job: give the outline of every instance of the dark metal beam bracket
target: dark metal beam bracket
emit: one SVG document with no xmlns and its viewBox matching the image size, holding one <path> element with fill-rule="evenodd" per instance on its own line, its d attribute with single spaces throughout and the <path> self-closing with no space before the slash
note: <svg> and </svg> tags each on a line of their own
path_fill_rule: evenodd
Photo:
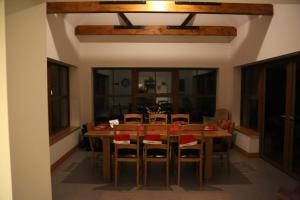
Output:
<svg viewBox="0 0 300 200">
<path fill-rule="evenodd" d="M 115 24 L 114 29 L 143 29 L 146 27 L 144 26 L 139 26 L 141 25 L 138 26 L 134 25 L 132 26 L 116 25 Z"/>
<path fill-rule="evenodd" d="M 167 26 L 168 29 L 178 29 L 193 30 L 199 30 L 200 28 L 200 26 Z"/>
<path fill-rule="evenodd" d="M 102 4 L 146 4 L 146 1 L 100 1 L 97 3 Z"/>
</svg>

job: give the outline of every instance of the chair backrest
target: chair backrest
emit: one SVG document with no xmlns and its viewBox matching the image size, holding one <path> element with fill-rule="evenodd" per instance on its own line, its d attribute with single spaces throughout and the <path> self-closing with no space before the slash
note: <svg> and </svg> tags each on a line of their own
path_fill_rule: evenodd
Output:
<svg viewBox="0 0 300 200">
<path fill-rule="evenodd" d="M 124 123 L 127 124 L 142 124 L 143 122 L 143 115 L 141 114 L 137 114 L 133 113 L 131 114 L 124 114 Z"/>
<path fill-rule="evenodd" d="M 158 134 L 160 135 L 162 140 L 169 141 L 169 135 L 168 128 L 167 124 L 149 124 L 145 126 L 145 131 L 144 133 L 145 135 L 150 134 Z"/>
<path fill-rule="evenodd" d="M 199 143 L 197 143 L 202 145 L 204 143 L 203 126 L 204 125 L 198 124 L 190 124 L 188 125 L 180 126 L 179 137 L 182 135 L 187 134 L 191 134 L 195 136 L 196 136 L 197 139 Z"/>
<path fill-rule="evenodd" d="M 219 125 L 221 124 L 223 120 L 228 120 L 230 117 L 230 113 L 227 109 L 221 108 L 219 109 L 216 110 L 216 111 L 213 119 L 215 123 L 217 123 Z"/>
<path fill-rule="evenodd" d="M 228 132 L 232 134 L 233 135 L 235 128 L 235 123 L 233 122 L 231 122 L 229 128 L 228 127 Z"/>
<path fill-rule="evenodd" d="M 139 126 L 134 124 L 118 124 L 120 125 L 115 125 L 113 129 L 114 131 L 114 135 L 121 134 L 129 134 L 130 136 L 130 140 L 137 141 L 138 144 L 139 140 L 139 136 L 141 131 L 139 131 Z"/>
<path fill-rule="evenodd" d="M 189 124 L 190 119 L 190 115 L 188 114 L 171 114 L 171 123 L 181 122 Z"/>
<path fill-rule="evenodd" d="M 149 123 L 159 122 L 165 124 L 167 124 L 167 114 L 156 114 L 150 113 L 149 116 Z"/>
</svg>

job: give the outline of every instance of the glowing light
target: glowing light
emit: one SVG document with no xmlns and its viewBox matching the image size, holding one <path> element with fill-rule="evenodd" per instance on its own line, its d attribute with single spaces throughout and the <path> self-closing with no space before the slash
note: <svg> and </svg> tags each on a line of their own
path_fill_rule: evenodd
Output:
<svg viewBox="0 0 300 200">
<path fill-rule="evenodd" d="M 166 11 L 168 6 L 167 7 L 167 2 L 163 1 L 153 1 L 149 2 L 146 3 L 149 3 L 150 8 L 156 11 Z"/>
</svg>

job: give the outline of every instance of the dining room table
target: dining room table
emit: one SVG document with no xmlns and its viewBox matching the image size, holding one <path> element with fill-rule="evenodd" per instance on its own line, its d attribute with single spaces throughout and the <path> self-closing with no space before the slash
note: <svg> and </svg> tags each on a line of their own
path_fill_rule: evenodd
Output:
<svg viewBox="0 0 300 200">
<path fill-rule="evenodd" d="M 107 181 L 111 180 L 111 145 L 113 140 L 114 134 L 114 130 L 108 126 L 105 128 L 91 128 L 84 136 L 89 138 L 91 150 L 94 155 L 95 152 L 93 146 L 93 140 L 98 137 L 102 142 L 102 166 L 103 179 Z M 205 180 L 209 180 L 212 176 L 213 172 L 213 138 L 229 138 L 233 136 L 227 131 L 223 129 L 216 125 L 214 125 L 214 129 L 203 130 L 199 131 L 199 134 L 203 133 L 204 140 L 205 144 L 205 158 L 204 156 L 205 161 L 204 176 Z M 170 137 L 177 138 L 179 134 L 173 131 L 170 133 Z M 191 126 L 206 126 L 203 124 L 188 124 Z M 147 124 L 142 124 L 142 126 L 147 126 Z"/>
</svg>

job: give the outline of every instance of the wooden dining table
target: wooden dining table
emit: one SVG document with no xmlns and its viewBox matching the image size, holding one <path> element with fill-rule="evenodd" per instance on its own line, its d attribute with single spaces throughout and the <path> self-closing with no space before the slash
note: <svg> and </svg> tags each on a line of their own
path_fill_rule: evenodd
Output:
<svg viewBox="0 0 300 200">
<path fill-rule="evenodd" d="M 91 147 L 92 152 L 94 153 L 93 144 L 93 139 L 97 138 L 101 139 L 102 143 L 102 159 L 103 165 L 102 163 L 103 168 L 102 171 L 104 180 L 109 181 L 111 178 L 111 146 L 114 134 L 114 130 L 93 130 L 93 129 L 88 131 L 85 135 L 85 136 L 89 138 L 89 140 Z M 216 126 L 216 130 L 202 130 L 205 141 L 205 167 L 204 176 L 206 180 L 208 180 L 212 177 L 213 169 L 213 139 L 216 138 L 230 138 L 232 135 L 226 130 L 224 130 Z M 175 137 L 179 135 L 177 134 L 170 134 L 171 138 L 172 136 Z M 190 124 L 193 125 L 202 125 L 200 124 Z"/>
</svg>

